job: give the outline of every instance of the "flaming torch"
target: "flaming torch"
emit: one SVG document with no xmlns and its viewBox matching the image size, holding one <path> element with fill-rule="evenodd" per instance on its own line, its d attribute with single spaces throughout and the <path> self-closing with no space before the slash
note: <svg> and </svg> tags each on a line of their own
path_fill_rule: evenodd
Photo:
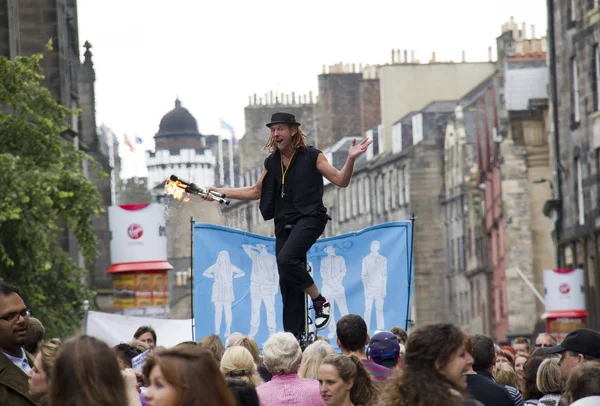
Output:
<svg viewBox="0 0 600 406">
<path fill-rule="evenodd" d="M 221 204 L 229 205 L 230 201 L 225 199 L 226 195 L 212 191 L 208 192 L 207 189 L 198 186 L 193 183 L 187 182 L 174 175 L 171 175 L 165 186 L 165 191 L 177 199 L 188 201 L 189 199 L 189 195 L 193 194 L 201 196 L 205 196 L 210 195 L 216 201 Z"/>
</svg>

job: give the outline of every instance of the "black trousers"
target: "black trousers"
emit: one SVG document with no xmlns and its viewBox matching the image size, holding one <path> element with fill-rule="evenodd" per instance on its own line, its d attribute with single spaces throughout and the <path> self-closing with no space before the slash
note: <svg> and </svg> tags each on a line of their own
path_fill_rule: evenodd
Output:
<svg viewBox="0 0 600 406">
<path fill-rule="evenodd" d="M 276 253 L 279 276 L 279 281 L 283 305 L 283 321 L 284 331 L 293 333 L 295 335 L 305 331 L 305 295 L 304 290 L 314 284 L 314 280 L 307 271 L 307 252 L 323 232 L 327 222 L 322 217 L 306 216 L 297 221 L 295 225 L 286 227 L 283 231 L 276 236 Z"/>
</svg>

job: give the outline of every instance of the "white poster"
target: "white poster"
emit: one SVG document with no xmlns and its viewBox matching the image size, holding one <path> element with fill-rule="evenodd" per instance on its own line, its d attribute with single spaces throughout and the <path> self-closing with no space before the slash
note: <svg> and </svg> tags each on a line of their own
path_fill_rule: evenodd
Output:
<svg viewBox="0 0 600 406">
<path fill-rule="evenodd" d="M 192 319 L 164 319 L 141 317 L 127 316 L 101 312 L 89 311 L 88 316 L 86 330 L 86 334 L 102 340 L 112 347 L 122 342 L 128 342 L 132 340 L 135 332 L 141 325 L 150 326 L 156 331 L 157 339 L 156 345 L 170 348 L 184 341 L 192 341 Z"/>
<path fill-rule="evenodd" d="M 163 205 L 155 203 L 151 204 L 139 204 L 116 206 L 109 207 L 109 226 L 111 234 L 111 264 L 138 262 L 167 261 L 166 219 Z"/>
<path fill-rule="evenodd" d="M 543 274 L 545 294 L 545 303 L 546 311 L 558 311 L 585 310 L 585 286 L 584 273 L 583 269 L 578 268 L 576 269 L 567 269 L 545 270 Z"/>
</svg>

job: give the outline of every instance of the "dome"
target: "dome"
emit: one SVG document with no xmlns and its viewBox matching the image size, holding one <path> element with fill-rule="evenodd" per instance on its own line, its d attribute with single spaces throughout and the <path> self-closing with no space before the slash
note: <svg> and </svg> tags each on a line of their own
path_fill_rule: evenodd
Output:
<svg viewBox="0 0 600 406">
<path fill-rule="evenodd" d="M 176 99 L 175 104 L 175 108 L 169 112 L 161 119 L 158 132 L 155 136 L 182 135 L 199 135 L 197 121 L 187 109 L 182 107 L 180 99 Z"/>
</svg>

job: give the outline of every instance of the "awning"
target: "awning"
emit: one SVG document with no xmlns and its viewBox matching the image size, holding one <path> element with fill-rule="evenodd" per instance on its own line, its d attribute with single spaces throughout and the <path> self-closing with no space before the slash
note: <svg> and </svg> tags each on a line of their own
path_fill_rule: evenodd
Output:
<svg viewBox="0 0 600 406">
<path fill-rule="evenodd" d="M 167 261 L 152 261 L 148 262 L 136 262 L 115 264 L 110 267 L 107 273 L 134 272 L 162 271 L 166 271 L 174 269 Z"/>
<path fill-rule="evenodd" d="M 574 318 L 578 318 L 587 317 L 590 315 L 584 310 L 569 310 L 567 311 L 549 311 L 544 313 L 541 317 L 543 319 L 555 319 Z"/>
</svg>

